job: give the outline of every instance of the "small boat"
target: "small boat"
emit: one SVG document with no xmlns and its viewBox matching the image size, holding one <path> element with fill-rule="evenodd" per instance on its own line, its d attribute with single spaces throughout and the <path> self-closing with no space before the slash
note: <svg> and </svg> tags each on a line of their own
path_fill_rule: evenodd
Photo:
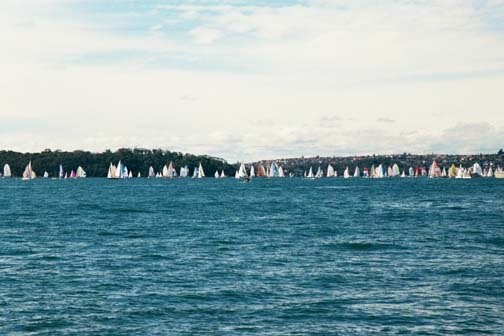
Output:
<svg viewBox="0 0 504 336">
<path fill-rule="evenodd" d="M 441 177 L 441 170 L 439 166 L 435 160 L 434 160 L 432 164 L 429 169 L 428 176 L 430 178 L 436 178 Z"/>
<path fill-rule="evenodd" d="M 483 175 L 482 169 L 480 165 L 476 162 L 477 163 L 474 163 L 471 169 L 471 170 L 470 174 L 472 178 L 478 177 L 482 177 Z"/>
<path fill-rule="evenodd" d="M 60 163 L 59 168 L 59 173 L 58 175 L 59 179 L 63 179 L 64 177 L 64 172 L 63 167 Z"/>
<path fill-rule="evenodd" d="M 202 178 L 206 177 L 206 176 L 204 172 L 203 167 L 200 161 L 199 166 L 197 172 L 198 173 L 197 178 Z"/>
<path fill-rule="evenodd" d="M 349 171 L 349 167 L 347 166 L 343 174 L 343 177 L 346 179 L 351 177 Z"/>
<path fill-rule="evenodd" d="M 218 170 L 216 170 L 214 176 L 214 177 L 218 179 L 219 177 L 220 179 L 220 176 Z"/>
<path fill-rule="evenodd" d="M 308 173 L 306 176 L 306 178 L 313 179 L 314 179 L 314 176 L 313 171 L 311 166 Z"/>
<path fill-rule="evenodd" d="M 226 176 L 224 170 L 222 170 L 220 176 L 220 178 L 225 178 Z"/>
<path fill-rule="evenodd" d="M 486 177 L 494 177 L 494 175 L 493 168 L 490 166 L 487 172 Z"/>
<path fill-rule="evenodd" d="M 323 176 L 323 172 L 320 166 L 319 166 L 317 171 L 315 175 L 315 178 L 321 178 Z"/>
<path fill-rule="evenodd" d="M 24 180 L 29 180 L 34 179 L 36 178 L 36 174 L 33 170 L 31 161 L 29 161 L 29 163 L 26 167 L 23 173 L 22 178 Z"/>
<path fill-rule="evenodd" d="M 414 177 L 415 173 L 413 167 L 410 167 L 408 170 L 408 176 L 410 177 Z"/>
<path fill-rule="evenodd" d="M 327 172 L 326 176 L 329 177 L 335 177 L 335 171 L 331 164 L 329 164 L 327 168 Z"/>
<path fill-rule="evenodd" d="M 363 177 L 368 178 L 369 178 L 369 171 L 367 167 L 364 167 L 363 172 Z"/>
<path fill-rule="evenodd" d="M 240 179 L 249 177 L 248 176 L 248 172 L 247 174 L 246 168 L 244 164 L 245 163 L 241 163 L 239 168 L 236 172 L 235 174 L 235 178 Z"/>
<path fill-rule="evenodd" d="M 141 178 L 141 173 L 139 172 L 138 171 L 137 178 Z"/>
<path fill-rule="evenodd" d="M 498 179 L 503 179 L 504 177 L 504 170 L 501 168 L 497 168 L 495 172 L 494 173 L 494 177 Z"/>
<path fill-rule="evenodd" d="M 71 170 L 70 178 L 74 178 L 73 179 L 77 178 L 77 175 L 75 171 L 73 170 Z"/>
<path fill-rule="evenodd" d="M 86 173 L 82 167 L 80 166 L 79 166 L 76 173 L 76 177 L 81 178 L 86 178 Z"/>
<path fill-rule="evenodd" d="M 12 177 L 11 169 L 9 165 L 10 164 L 5 164 L 3 168 L 3 176 L 4 178 L 8 178 Z"/>
<path fill-rule="evenodd" d="M 404 169 L 400 177 L 403 178 L 407 177 L 406 176 L 405 171 Z"/>
<path fill-rule="evenodd" d="M 448 176 L 449 178 L 453 178 L 457 176 L 457 168 L 456 168 L 455 164 L 452 163 L 452 164 L 449 169 L 448 172 Z"/>
<path fill-rule="evenodd" d="M 394 163 L 392 167 L 392 174 L 389 176 L 399 176 L 401 175 L 399 165 L 398 167 L 397 163 Z"/>
<path fill-rule="evenodd" d="M 254 166 L 255 165 L 251 164 L 250 171 L 250 177 L 255 177 L 255 171 Z"/>
<path fill-rule="evenodd" d="M 262 162 L 259 162 L 258 165 L 257 172 L 256 176 L 259 177 L 263 177 L 267 176 L 266 172 L 263 165 L 262 166 Z"/>
<path fill-rule="evenodd" d="M 153 167 L 151 165 L 149 168 L 148 174 L 148 178 L 155 178 L 156 176 L 156 174 Z"/>
<path fill-rule="evenodd" d="M 283 168 L 280 164 L 278 167 L 278 177 L 283 178 L 285 177 L 284 173 Z"/>
<path fill-rule="evenodd" d="M 360 177 L 360 170 L 358 166 L 356 166 L 354 172 L 353 177 L 357 178 Z"/>
<path fill-rule="evenodd" d="M 46 171 L 44 171 L 43 178 L 48 178 L 49 177 L 49 173 Z"/>
</svg>

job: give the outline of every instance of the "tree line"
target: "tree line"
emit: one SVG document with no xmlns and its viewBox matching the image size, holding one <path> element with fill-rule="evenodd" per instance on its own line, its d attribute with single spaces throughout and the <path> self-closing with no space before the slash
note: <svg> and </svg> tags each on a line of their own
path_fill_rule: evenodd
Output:
<svg viewBox="0 0 504 336">
<path fill-rule="evenodd" d="M 178 172 L 180 168 L 187 165 L 191 171 L 201 163 L 207 175 L 213 174 L 217 170 L 224 170 L 229 177 L 237 169 L 232 165 L 228 164 L 224 159 L 207 156 L 200 156 L 191 154 L 176 152 L 161 149 L 123 148 L 116 151 L 107 150 L 100 153 L 79 150 L 70 152 L 57 150 L 53 151 L 48 149 L 38 153 L 23 153 L 12 151 L 0 150 L 0 163 L 2 168 L 8 162 L 14 176 L 21 176 L 28 162 L 31 161 L 33 169 L 41 176 L 46 170 L 51 176 L 58 176 L 60 163 L 66 172 L 77 169 L 80 165 L 86 172 L 88 177 L 106 177 L 110 163 L 116 164 L 120 159 L 136 177 L 138 171 L 143 176 L 147 176 L 150 165 L 154 168 L 156 172 L 161 171 L 162 167 L 172 161 Z"/>
</svg>

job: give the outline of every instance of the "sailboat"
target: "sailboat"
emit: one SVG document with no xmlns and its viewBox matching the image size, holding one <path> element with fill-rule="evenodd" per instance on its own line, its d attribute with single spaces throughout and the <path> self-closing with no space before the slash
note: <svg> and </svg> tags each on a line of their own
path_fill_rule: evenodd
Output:
<svg viewBox="0 0 504 336">
<path fill-rule="evenodd" d="M 408 171 L 408 176 L 410 177 L 414 177 L 414 171 L 413 167 L 410 167 Z"/>
<path fill-rule="evenodd" d="M 439 166 L 435 160 L 434 160 L 432 164 L 429 169 L 428 176 L 430 178 L 434 178 L 441 177 L 441 170 Z"/>
<path fill-rule="evenodd" d="M 441 177 L 445 178 L 449 176 L 448 175 L 445 167 L 444 166 L 441 173 Z"/>
<path fill-rule="evenodd" d="M 393 173 L 392 167 L 389 166 L 387 170 L 387 175 L 385 176 L 392 177 L 394 176 L 394 171 Z"/>
<path fill-rule="evenodd" d="M 224 170 L 222 170 L 221 173 L 220 178 L 225 178 L 226 176 Z"/>
<path fill-rule="evenodd" d="M 278 166 L 276 162 L 272 162 L 270 166 L 269 171 L 268 177 L 278 177 L 279 175 L 279 170 Z"/>
<path fill-rule="evenodd" d="M 116 179 L 118 178 L 116 172 L 117 172 L 117 168 L 114 166 L 112 162 L 111 162 L 109 166 L 108 172 L 107 174 L 107 178 L 110 179 Z M 66 176 L 65 177 L 66 179 Z"/>
<path fill-rule="evenodd" d="M 367 167 L 366 166 L 363 170 L 363 177 L 368 178 L 369 178 L 369 171 Z"/>
<path fill-rule="evenodd" d="M 196 177 L 200 178 L 204 178 L 206 176 L 204 172 L 203 167 L 200 161 L 198 169 L 198 176 Z"/>
<path fill-rule="evenodd" d="M 131 169 L 128 174 L 128 178 L 133 178 L 133 175 Z"/>
<path fill-rule="evenodd" d="M 48 172 L 46 171 L 44 171 L 43 178 L 48 178 L 49 176 Z"/>
<path fill-rule="evenodd" d="M 220 179 L 220 176 L 218 170 L 216 170 L 214 174 L 214 177 L 218 179 L 219 177 Z"/>
<path fill-rule="evenodd" d="M 493 168 L 490 166 L 486 175 L 486 177 L 494 177 L 494 175 Z"/>
<path fill-rule="evenodd" d="M 86 178 L 86 173 L 82 167 L 80 165 L 77 170 L 76 175 L 79 178 Z"/>
<path fill-rule="evenodd" d="M 3 177 L 5 178 L 9 178 L 13 175 L 11 173 L 11 169 L 9 165 L 10 164 L 5 164 L 3 168 Z"/>
<path fill-rule="evenodd" d="M 401 172 L 400 174 L 400 169 L 398 165 L 396 164 L 398 163 L 394 163 L 392 169 L 392 175 L 389 176 L 400 176 Z"/>
<path fill-rule="evenodd" d="M 452 163 L 452 164 L 449 169 L 448 172 L 448 176 L 449 178 L 453 178 L 457 176 L 457 168 L 456 168 L 455 164 Z"/>
<path fill-rule="evenodd" d="M 356 166 L 353 177 L 360 177 L 360 170 L 358 166 Z"/>
<path fill-rule="evenodd" d="M 403 170 L 402 174 L 400 176 L 401 178 L 405 178 L 406 176 L 405 170 Z"/>
<path fill-rule="evenodd" d="M 256 176 L 259 177 L 263 177 L 267 176 L 266 172 L 263 165 L 262 166 L 262 162 L 259 162 L 258 165 L 257 173 Z"/>
<path fill-rule="evenodd" d="M 331 164 L 329 164 L 327 168 L 327 172 L 326 176 L 329 177 L 335 177 L 335 171 Z"/>
<path fill-rule="evenodd" d="M 23 173 L 22 178 L 24 180 L 28 180 L 36 178 L 36 175 L 32 168 L 32 165 L 30 160 L 29 163 L 26 167 Z"/>
<path fill-rule="evenodd" d="M 137 178 L 141 178 L 141 173 L 139 172 L 138 171 Z"/>
<path fill-rule="evenodd" d="M 155 178 L 156 176 L 156 174 L 153 167 L 151 166 L 150 165 L 148 172 L 148 178 Z"/>
<path fill-rule="evenodd" d="M 251 163 L 250 172 L 250 177 L 254 177 L 256 176 L 255 173 L 254 165 L 252 164 Z"/>
<path fill-rule="evenodd" d="M 70 178 L 75 178 L 73 179 L 77 178 L 77 176 L 74 170 L 71 170 Z"/>
<path fill-rule="evenodd" d="M 310 179 L 314 179 L 314 176 L 313 171 L 311 166 L 308 173 L 306 176 L 306 177 Z"/>
<path fill-rule="evenodd" d="M 175 169 L 172 161 L 171 160 L 167 168 L 166 164 L 163 168 L 163 177 L 170 178 L 174 178 L 176 175 L 176 171 Z"/>
<path fill-rule="evenodd" d="M 347 166 L 344 171 L 343 176 L 345 179 L 350 178 L 351 176 L 349 172 L 349 167 Z"/>
<path fill-rule="evenodd" d="M 59 168 L 59 172 L 58 177 L 59 179 L 63 179 L 64 177 L 64 172 L 63 167 L 60 163 Z"/>
<path fill-rule="evenodd" d="M 320 166 L 319 166 L 315 175 L 315 178 L 321 178 L 323 174 L 323 172 Z"/>
<path fill-rule="evenodd" d="M 285 177 L 284 173 L 283 168 L 280 164 L 278 167 L 278 177 L 283 178 Z"/>
<path fill-rule="evenodd" d="M 481 177 L 483 174 L 481 166 L 476 162 L 472 167 L 470 175 L 472 176 L 470 177 Z"/>
<path fill-rule="evenodd" d="M 244 163 L 241 163 L 239 168 L 235 175 L 235 178 L 239 179 L 243 178 L 247 178 L 248 176 Z"/>
</svg>

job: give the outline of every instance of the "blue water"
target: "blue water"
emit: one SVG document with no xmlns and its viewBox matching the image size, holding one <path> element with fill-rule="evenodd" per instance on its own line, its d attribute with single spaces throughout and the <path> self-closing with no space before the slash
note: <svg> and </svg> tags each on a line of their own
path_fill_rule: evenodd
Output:
<svg viewBox="0 0 504 336">
<path fill-rule="evenodd" d="M 320 180 L 286 179 L 257 179 L 247 185 L 232 179 L 177 180 L 141 179 L 118 181 L 88 179 L 84 180 L 0 180 L 0 335 L 7 335 L 323 335 L 449 335 L 504 334 L 504 180 L 489 179 L 455 180 L 401 179 L 367 180 L 324 179 Z"/>
</svg>

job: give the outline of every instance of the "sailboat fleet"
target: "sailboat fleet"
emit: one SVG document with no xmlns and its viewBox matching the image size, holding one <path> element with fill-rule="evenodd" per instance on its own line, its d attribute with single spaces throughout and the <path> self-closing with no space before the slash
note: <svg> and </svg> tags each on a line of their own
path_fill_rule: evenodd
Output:
<svg viewBox="0 0 504 336">
<path fill-rule="evenodd" d="M 453 164 L 449 167 L 443 167 L 434 160 L 429 168 L 421 167 L 412 167 L 401 169 L 397 163 L 387 167 L 382 164 L 365 167 L 354 166 L 353 171 L 347 166 L 343 172 L 342 177 L 346 179 L 353 178 L 375 178 L 396 177 L 405 178 L 417 177 L 440 178 L 470 179 L 480 177 L 487 177 L 504 178 L 504 170 L 498 166 L 495 170 L 492 166 L 483 169 L 479 163 L 475 163 L 469 167 L 457 166 Z M 283 167 L 278 162 L 272 162 L 265 168 L 261 162 L 256 165 L 250 164 L 248 170 L 245 163 L 241 163 L 235 173 L 235 179 L 248 179 L 257 177 L 280 178 L 286 177 Z M 151 178 L 203 178 L 207 176 L 201 163 L 191 171 L 187 165 L 179 168 L 178 174 L 173 162 L 168 162 L 159 172 L 155 171 L 154 167 L 150 166 L 146 177 Z M 116 165 L 110 163 L 107 175 L 107 179 L 124 179 L 133 178 L 133 172 L 120 160 Z M 318 166 L 316 172 L 310 167 L 303 175 L 306 179 L 335 178 L 339 176 L 337 171 L 330 163 L 324 171 L 323 166 Z M 80 166 L 74 171 L 66 172 L 60 164 L 58 176 L 52 178 L 63 179 L 70 179 L 86 178 L 86 171 Z M 23 180 L 31 180 L 37 178 L 37 174 L 32 166 L 31 160 L 25 168 L 21 176 Z M 0 173 L 0 177 L 5 178 L 13 177 L 10 165 L 6 163 Z M 219 179 L 227 177 L 223 169 L 214 171 L 213 177 Z M 49 174 L 46 170 L 41 177 L 49 179 Z M 137 171 L 136 178 L 142 177 L 141 173 Z M 293 177 L 292 172 L 288 177 Z"/>
<path fill-rule="evenodd" d="M 343 172 L 343 178 L 374 178 L 397 177 L 405 178 L 410 177 L 446 178 L 466 178 L 487 177 L 504 178 L 504 171 L 501 167 L 494 170 L 491 165 L 489 169 L 482 169 L 478 162 L 469 167 L 464 168 L 461 164 L 458 168 L 453 164 L 448 168 L 442 167 L 434 160 L 427 171 L 424 167 L 410 168 L 401 170 L 396 163 L 386 168 L 382 163 L 377 166 L 373 165 L 369 168 L 365 167 L 361 170 L 357 165 L 352 173 L 348 165 Z M 323 176 L 323 170 L 319 167 L 316 174 L 313 173 L 313 168 L 310 166 L 309 170 L 304 172 L 304 178 L 313 179 L 324 177 L 332 178 L 338 176 L 338 173 L 330 163 L 327 167 L 327 174 Z"/>
</svg>

